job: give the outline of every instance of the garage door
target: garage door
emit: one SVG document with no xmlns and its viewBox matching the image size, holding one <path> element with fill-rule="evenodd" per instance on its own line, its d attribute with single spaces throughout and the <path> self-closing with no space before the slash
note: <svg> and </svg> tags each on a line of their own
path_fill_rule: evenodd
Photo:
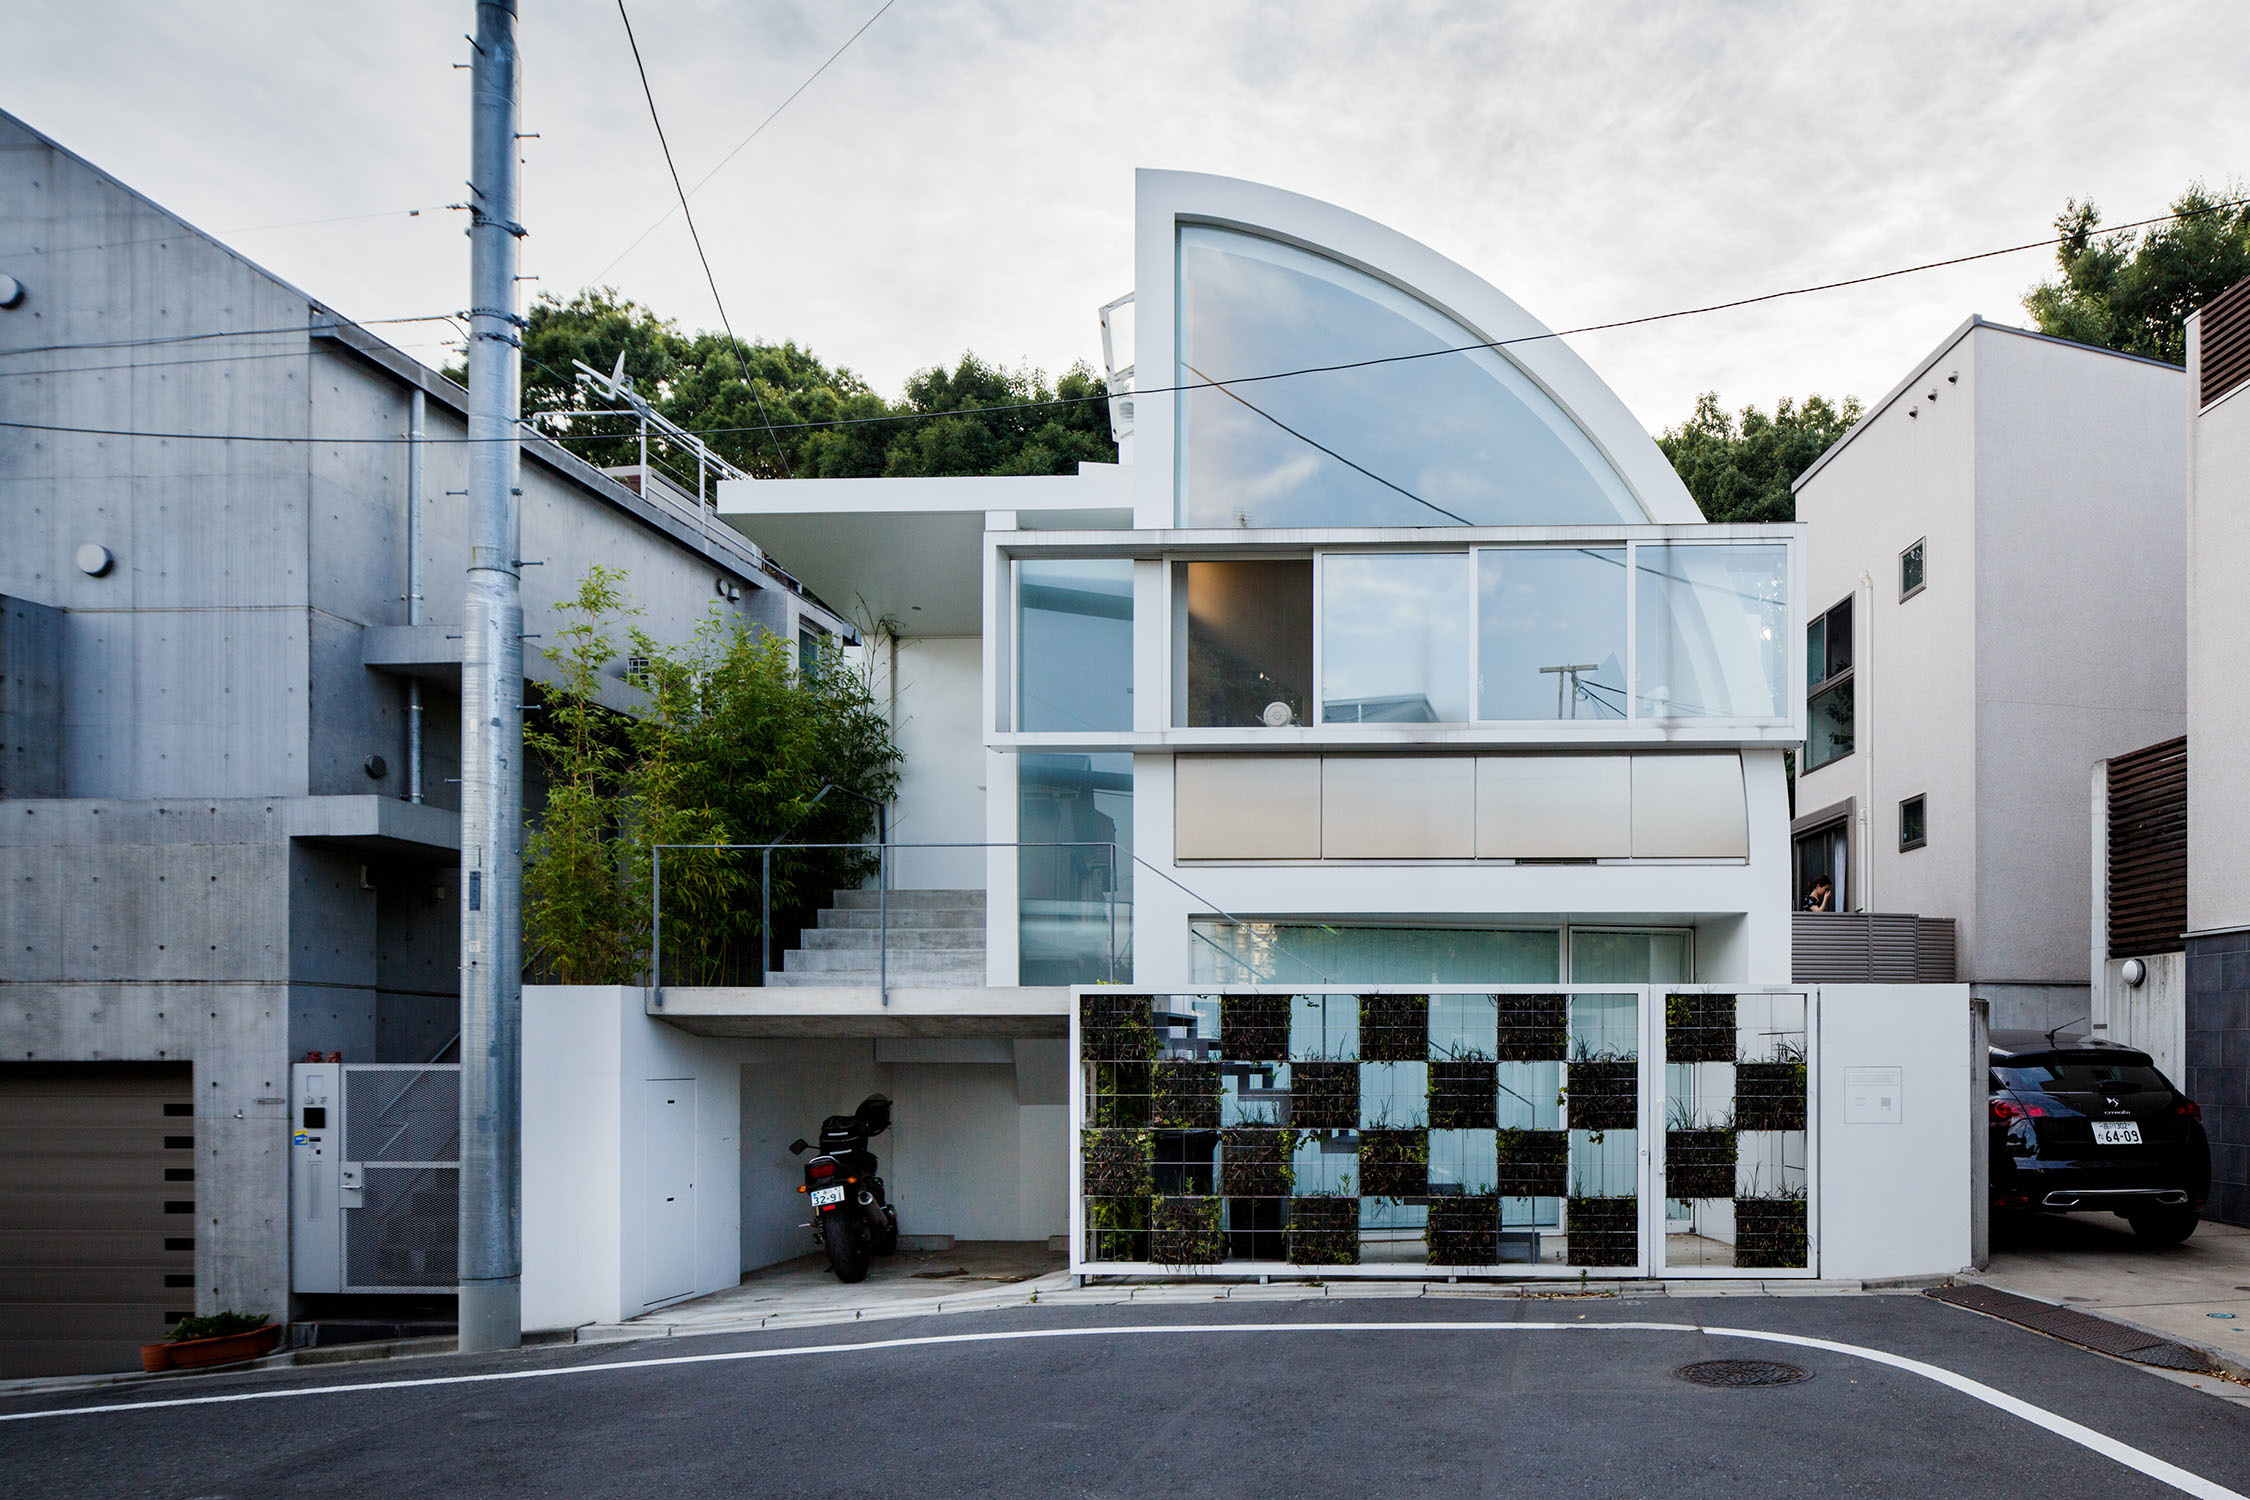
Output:
<svg viewBox="0 0 2250 1500">
<path fill-rule="evenodd" d="M 162 1337 L 167 1325 L 195 1309 L 195 1142 L 190 1069 L 185 1065 L 74 1063 L 0 1063 L 0 1378 L 137 1369 L 139 1344 Z"/>
</svg>

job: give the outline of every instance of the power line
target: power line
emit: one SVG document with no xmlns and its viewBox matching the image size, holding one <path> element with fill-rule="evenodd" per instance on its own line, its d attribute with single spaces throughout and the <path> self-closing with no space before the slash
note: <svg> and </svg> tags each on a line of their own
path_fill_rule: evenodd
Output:
<svg viewBox="0 0 2250 1500">
<path fill-rule="evenodd" d="M 1135 396 L 1192 392 L 1489 350 L 1700 315 L 1879 281 L 2063 243 L 2056 237 L 1855 277 L 1667 312 L 1499 340 L 1228 378 L 1135 389 Z M 1111 399 L 1105 393 L 934 411 L 910 411 L 863 417 L 681 429 L 695 436 L 806 431 L 1077 406 Z M 0 428 L 81 435 L 222 441 L 314 442 L 342 445 L 403 443 L 409 439 L 161 432 L 63 426 L 0 420 Z M 2095 231 L 2098 237 L 2250 204 L 2250 198 L 2140 220 Z M 607 434 L 538 434 L 553 441 L 599 441 Z M 452 315 L 365 321 L 370 323 L 444 321 Z M 428 443 L 458 443 L 491 439 L 425 438 Z M 110 347 L 102 344 L 45 346 L 51 349 Z M 121 341 L 119 347 L 170 340 Z M 202 334 L 182 338 L 228 337 L 232 334 Z M 261 332 L 294 332 L 300 329 L 268 329 Z"/>
<path fill-rule="evenodd" d="M 0 357 L 87 350 L 147 347 L 226 338 L 244 338 L 291 334 L 305 334 L 314 330 L 310 322 L 276 327 L 209 331 L 197 333 L 49 344 L 0 349 Z M 443 313 L 433 315 L 341 320 L 357 326 L 370 326 L 452 321 L 458 314 Z"/>
<path fill-rule="evenodd" d="M 736 356 L 743 381 L 749 387 L 785 478 L 793 477 L 786 456 L 773 432 L 771 421 L 739 340 L 734 332 L 702 243 L 663 128 L 655 99 L 631 25 L 624 0 L 616 0 L 651 116 L 680 207 L 730 343 Z"/>
<path fill-rule="evenodd" d="M 699 192 L 839 58 L 897 1 L 885 0 L 884 4 L 857 29 L 846 40 L 689 190 L 689 194 Z M 592 278 L 592 284 L 597 285 L 652 234 L 668 222 L 676 210 L 669 208 Z"/>
</svg>

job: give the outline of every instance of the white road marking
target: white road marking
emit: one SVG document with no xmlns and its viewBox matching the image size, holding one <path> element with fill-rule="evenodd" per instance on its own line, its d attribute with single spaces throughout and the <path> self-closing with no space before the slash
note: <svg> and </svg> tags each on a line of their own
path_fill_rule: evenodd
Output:
<svg viewBox="0 0 2250 1500">
<path fill-rule="evenodd" d="M 1334 1322 L 1192 1325 L 1174 1324 L 1021 1330 L 926 1336 L 593 1363 L 573 1366 L 311 1386 L 0 1414 L 0 1423 L 272 1400 L 595 1375 L 635 1370 L 937 1346 L 1072 1338 L 1171 1335 L 1291 1334 L 1312 1332 L 1527 1333 L 1663 1332 L 1743 1339 L 1824 1351 L 1869 1361 L 1920 1376 L 2050 1432 L 2200 1500 L 2250 1500 L 2241 1494 L 2090 1428 L 1951 1370 L 1874 1348 L 1790 1333 L 1706 1325 L 1634 1321 L 1488 1323 L 1419 1321 L 1413 1322 Z"/>
</svg>

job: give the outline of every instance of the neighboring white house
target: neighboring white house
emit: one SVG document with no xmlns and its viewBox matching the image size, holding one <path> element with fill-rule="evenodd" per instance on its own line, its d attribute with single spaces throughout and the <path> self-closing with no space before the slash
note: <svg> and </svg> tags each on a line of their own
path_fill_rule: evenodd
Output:
<svg viewBox="0 0 2250 1500">
<path fill-rule="evenodd" d="M 1796 481 L 1806 538 L 1807 734 L 1795 791 L 1793 892 L 1800 902 L 1817 874 L 1837 880 L 1840 910 L 1916 913 L 1957 922 L 1959 977 L 1990 1002 L 1992 1026 L 2054 1026 L 2090 1016 L 2085 918 L 2091 895 L 2087 784 L 2095 762 L 2177 736 L 2183 728 L 2184 449 L 2179 368 L 1970 318 Z"/>
</svg>

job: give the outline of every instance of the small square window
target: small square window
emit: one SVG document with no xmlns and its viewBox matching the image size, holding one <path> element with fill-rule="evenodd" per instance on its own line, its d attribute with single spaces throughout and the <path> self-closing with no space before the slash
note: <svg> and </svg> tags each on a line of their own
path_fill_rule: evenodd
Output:
<svg viewBox="0 0 2250 1500">
<path fill-rule="evenodd" d="M 1925 583 L 1925 539 L 1918 540 L 1900 554 L 1900 597 L 1902 601 L 1921 591 Z"/>
<path fill-rule="evenodd" d="M 1927 843 L 1926 824 L 1926 798 L 1921 794 L 1901 801 L 1899 817 L 1900 838 L 1899 845 L 1902 852 L 1923 847 Z"/>
</svg>

